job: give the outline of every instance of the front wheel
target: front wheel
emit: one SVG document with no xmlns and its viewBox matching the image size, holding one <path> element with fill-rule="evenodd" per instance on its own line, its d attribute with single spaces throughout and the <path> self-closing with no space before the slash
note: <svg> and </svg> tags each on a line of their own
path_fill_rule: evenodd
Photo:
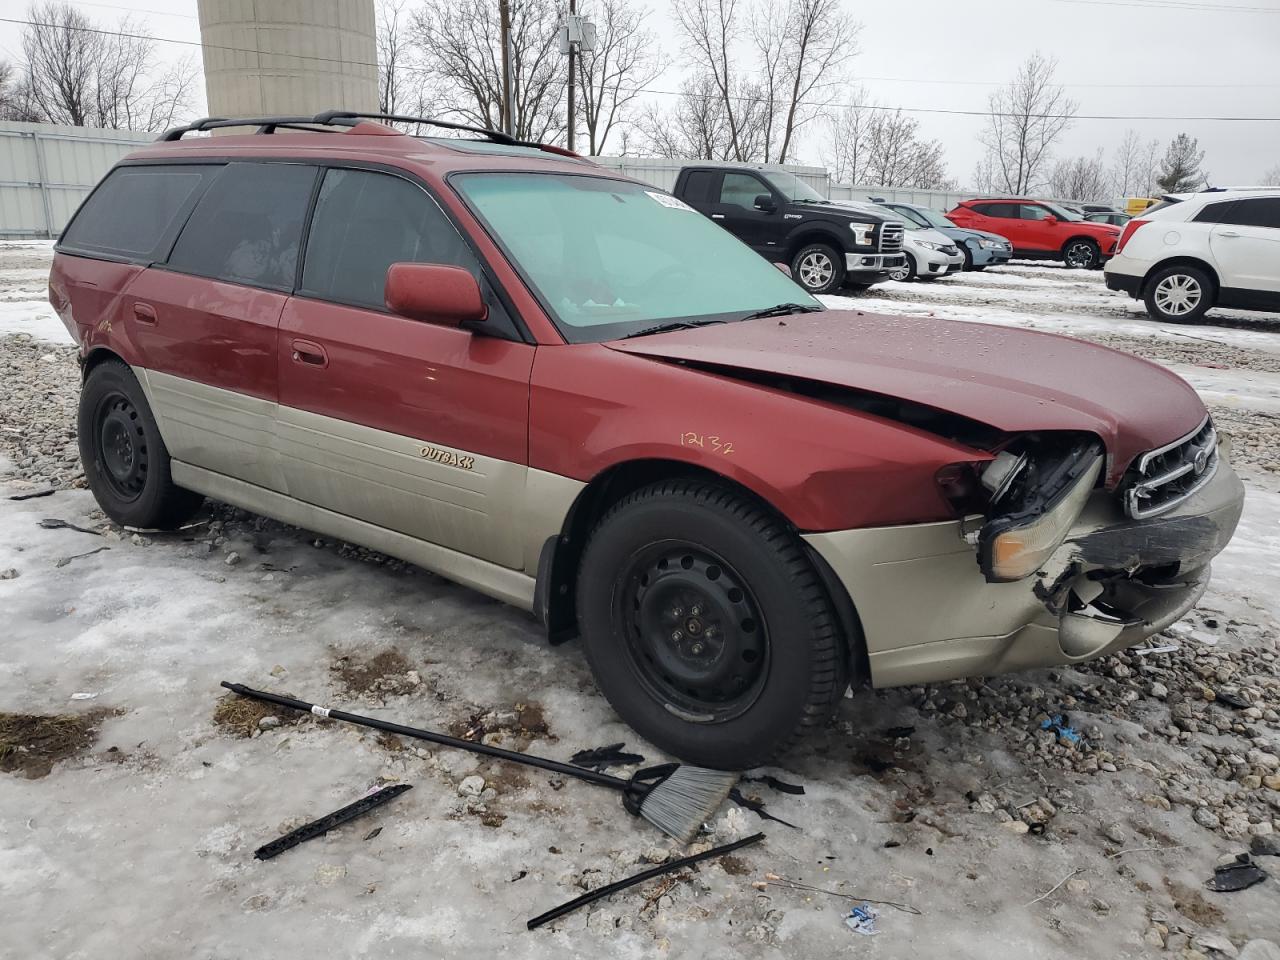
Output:
<svg viewBox="0 0 1280 960">
<path fill-rule="evenodd" d="M 825 294 L 838 290 L 844 281 L 846 271 L 843 256 L 832 246 L 820 243 L 806 245 L 796 253 L 791 263 L 791 275 L 811 294 Z"/>
<path fill-rule="evenodd" d="M 170 472 L 170 459 L 143 391 L 132 371 L 124 363 L 113 360 L 101 363 L 90 372 L 81 391 L 78 415 L 78 444 L 87 482 L 103 512 L 120 525 L 166 529 L 176 527 L 191 517 L 201 504 L 203 497 L 174 485 Z"/>
<path fill-rule="evenodd" d="M 1213 283 L 1204 271 L 1190 266 L 1173 266 L 1157 272 L 1146 284 L 1144 300 L 1149 316 L 1158 321 L 1180 323 L 1194 322 L 1213 306 Z"/>
<path fill-rule="evenodd" d="M 831 715 L 848 683 L 846 656 L 832 603 L 799 538 L 760 505 L 720 486 L 702 481 L 666 481 L 636 491 L 615 505 L 597 525 L 583 555 L 578 581 L 577 605 L 587 657 L 600 688 L 621 717 L 650 742 L 683 760 L 718 769 L 745 769 L 766 762 Z"/>
<path fill-rule="evenodd" d="M 909 253 L 904 255 L 903 263 L 899 266 L 894 268 L 890 273 L 890 278 L 895 281 L 903 282 L 915 279 L 917 275 L 917 267 L 913 257 Z"/>
<path fill-rule="evenodd" d="M 1077 239 L 1068 242 L 1063 251 L 1063 259 L 1066 266 L 1075 269 L 1095 269 L 1101 262 L 1101 250 L 1094 241 L 1086 239 Z"/>
</svg>

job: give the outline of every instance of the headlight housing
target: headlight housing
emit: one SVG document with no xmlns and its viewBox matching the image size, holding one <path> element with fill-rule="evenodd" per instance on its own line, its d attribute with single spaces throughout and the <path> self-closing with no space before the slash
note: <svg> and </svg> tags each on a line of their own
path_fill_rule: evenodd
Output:
<svg viewBox="0 0 1280 960">
<path fill-rule="evenodd" d="M 849 225 L 850 229 L 853 234 L 855 243 L 860 246 L 872 246 L 875 224 L 852 222 Z"/>
<path fill-rule="evenodd" d="M 937 251 L 942 249 L 944 245 L 933 242 L 922 240 L 917 240 L 916 243 L 920 246 L 928 249 Z"/>
<path fill-rule="evenodd" d="M 1005 246 L 1003 242 L 985 238 L 979 238 L 979 246 L 984 249 L 1001 249 Z"/>
<path fill-rule="evenodd" d="M 978 562 L 988 582 L 1012 582 L 1035 574 L 1063 543 L 1099 480 L 1105 458 L 1100 443 L 1093 437 L 1076 439 L 1065 448 L 1039 445 L 1019 455 L 999 456 L 988 465 L 981 480 L 993 492 L 992 511 L 986 524 L 978 531 Z"/>
</svg>

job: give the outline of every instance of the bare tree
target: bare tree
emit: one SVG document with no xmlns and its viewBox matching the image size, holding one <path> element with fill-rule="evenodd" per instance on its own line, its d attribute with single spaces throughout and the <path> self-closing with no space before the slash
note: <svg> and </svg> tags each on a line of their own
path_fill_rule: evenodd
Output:
<svg viewBox="0 0 1280 960">
<path fill-rule="evenodd" d="M 789 0 L 784 4 L 766 3 L 754 9 L 752 35 L 763 68 L 760 72 L 766 101 L 762 112 L 764 161 L 784 163 L 792 156 L 796 138 L 802 128 L 828 108 L 843 77 L 843 69 L 856 54 L 860 25 L 841 9 L 840 0 Z"/>
<path fill-rule="evenodd" d="M 405 0 L 379 0 L 376 10 L 375 42 L 378 66 L 378 93 L 379 111 L 383 113 L 394 113 L 403 108 L 410 46 L 407 27 L 407 17 L 404 13 Z"/>
<path fill-rule="evenodd" d="M 744 149 L 749 118 L 743 116 L 755 99 L 738 78 L 734 49 L 742 34 L 739 0 L 673 0 L 672 9 L 683 36 L 687 58 L 701 67 L 695 89 L 682 87 L 683 101 L 691 95 L 708 96 L 713 91 L 719 101 L 715 112 L 727 135 L 729 149 L 727 157 L 738 161 L 748 159 L 749 151 Z M 694 114 L 709 112 L 710 106 L 696 107 L 683 102 L 676 110 L 691 109 Z M 702 133 L 710 133 L 712 128 L 708 124 Z"/>
<path fill-rule="evenodd" d="M 191 57 L 164 66 L 157 59 L 154 43 L 141 25 L 124 18 L 112 32 L 98 29 L 85 15 L 66 3 L 48 2 L 32 6 L 27 13 L 31 24 L 23 34 L 24 63 L 21 90 L 24 111 L 41 122 L 154 131 L 172 123 L 176 115 L 190 110 L 198 71 Z"/>
<path fill-rule="evenodd" d="M 23 99 L 21 90 L 16 80 L 13 65 L 6 61 L 0 61 L 0 120 L 18 120 L 25 119 L 23 108 Z"/>
<path fill-rule="evenodd" d="M 1062 86 L 1054 83 L 1056 61 L 1036 52 L 1023 63 L 1013 81 L 990 95 L 988 120 L 980 138 L 987 151 L 985 161 L 995 189 L 1014 194 L 1028 193 L 1043 181 L 1053 145 L 1070 124 L 1078 105 L 1066 96 Z"/>
<path fill-rule="evenodd" d="M 1140 169 L 1145 179 L 1141 183 L 1141 194 L 1147 196 L 1155 196 L 1159 190 L 1156 180 L 1158 176 L 1161 151 L 1159 140 L 1154 138 L 1147 143 L 1143 151 Z"/>
<path fill-rule="evenodd" d="M 1280 164 L 1278 164 L 1267 171 L 1261 179 L 1260 184 L 1264 186 L 1280 186 Z"/>
<path fill-rule="evenodd" d="M 673 108 L 665 111 L 652 102 L 647 104 L 639 123 L 639 130 L 650 153 L 673 159 L 698 159 L 722 161 L 736 159 L 736 149 L 723 98 L 718 93 L 719 85 L 709 73 L 701 73 L 683 80 L 680 87 L 680 95 Z"/>
<path fill-rule="evenodd" d="M 422 56 L 421 70 L 425 81 L 437 85 L 440 107 L 470 123 L 498 130 L 503 126 L 501 48 L 496 5 L 488 0 L 426 0 L 411 18 L 411 37 Z M 567 80 L 567 59 L 559 53 L 557 31 L 560 16 L 555 0 L 511 0 L 511 22 L 512 128 L 517 138 L 540 141 L 561 140 L 567 126 L 562 106 Z"/>
<path fill-rule="evenodd" d="M 1102 200 L 1109 192 L 1110 180 L 1103 157 L 1103 152 L 1100 147 L 1093 157 L 1082 156 L 1060 160 L 1052 168 L 1048 177 L 1048 191 L 1055 198 L 1067 200 L 1093 201 Z"/>
<path fill-rule="evenodd" d="M 593 20 L 598 30 L 595 50 L 581 53 L 578 87 L 581 97 L 581 116 L 587 135 L 588 153 L 593 156 L 601 154 L 615 130 L 620 135 L 635 123 L 634 113 L 645 88 L 659 77 L 667 68 L 669 61 L 661 52 L 656 37 L 646 24 L 650 11 L 645 7 L 634 8 L 625 0 L 592 0 L 579 5 L 579 13 Z"/>
<path fill-rule="evenodd" d="M 856 102 L 833 116 L 830 121 L 832 151 L 824 161 L 837 181 L 862 185 L 915 187 L 925 189 L 941 189 L 951 184 L 946 172 L 945 149 L 940 141 L 922 139 L 919 134 L 919 121 L 906 115 L 899 109 L 890 109 L 879 104 L 862 102 L 863 95 L 860 91 Z"/>
</svg>

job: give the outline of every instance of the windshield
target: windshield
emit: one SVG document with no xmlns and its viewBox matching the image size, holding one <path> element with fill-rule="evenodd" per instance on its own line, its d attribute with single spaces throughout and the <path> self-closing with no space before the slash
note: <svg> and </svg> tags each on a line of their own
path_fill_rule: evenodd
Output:
<svg viewBox="0 0 1280 960">
<path fill-rule="evenodd" d="M 1084 219 L 1081 215 L 1058 205 L 1050 203 L 1042 203 L 1041 205 L 1048 209 L 1060 220 L 1078 222 Z"/>
<path fill-rule="evenodd" d="M 791 279 L 716 224 L 673 197 L 640 184 L 587 175 L 519 173 L 470 173 L 454 175 L 451 181 L 538 296 L 566 340 L 572 343 L 597 342 L 623 337 L 669 321 L 703 322 L 734 321 L 785 302 L 820 310 L 821 306 Z"/>
<path fill-rule="evenodd" d="M 882 212 L 894 218 L 906 221 L 908 226 L 915 228 L 929 226 L 928 221 L 922 216 L 921 212 L 909 207 L 886 206 L 879 208 Z"/>
<path fill-rule="evenodd" d="M 776 189 L 790 199 L 801 201 L 815 201 L 825 203 L 829 201 L 819 193 L 810 185 L 793 174 L 785 172 L 769 172 L 764 175 Z"/>
<path fill-rule="evenodd" d="M 926 208 L 913 208 L 916 215 L 924 219 L 926 223 L 933 227 L 948 228 L 955 228 L 956 225 L 946 217 L 934 210 Z"/>
</svg>

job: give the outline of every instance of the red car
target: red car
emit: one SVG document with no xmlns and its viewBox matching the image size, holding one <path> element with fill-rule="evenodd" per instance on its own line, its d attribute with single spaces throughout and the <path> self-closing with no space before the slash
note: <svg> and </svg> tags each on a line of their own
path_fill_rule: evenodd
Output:
<svg viewBox="0 0 1280 960">
<path fill-rule="evenodd" d="M 151 528 L 181 524 L 207 496 L 397 556 L 532 612 L 555 642 L 578 634 L 602 690 L 624 719 L 655 744 L 695 763 L 736 769 L 764 762 L 827 719 L 850 684 L 912 684 L 1083 660 L 1135 643 L 1181 617 L 1205 591 L 1211 561 L 1235 530 L 1244 494 L 1196 392 L 1165 368 L 1097 345 L 1019 329 L 826 309 L 764 258 L 674 197 L 558 150 L 464 127 L 457 138 L 412 137 L 349 113 L 306 118 L 205 122 L 172 131 L 116 166 L 85 202 L 57 243 L 49 297 L 80 347 L 84 378 L 77 430 L 88 482 L 103 510 L 117 522 Z M 248 123 L 257 134 L 184 139 L 184 133 Z"/>
<path fill-rule="evenodd" d="M 1059 260 L 1073 268 L 1098 269 L 1114 252 L 1122 228 L 1110 224 L 1087 221 L 1078 214 L 1052 203 L 1038 200 L 1001 198 L 965 200 L 947 214 L 948 218 L 961 227 L 998 233 L 1011 240 L 1016 258 Z"/>
</svg>

